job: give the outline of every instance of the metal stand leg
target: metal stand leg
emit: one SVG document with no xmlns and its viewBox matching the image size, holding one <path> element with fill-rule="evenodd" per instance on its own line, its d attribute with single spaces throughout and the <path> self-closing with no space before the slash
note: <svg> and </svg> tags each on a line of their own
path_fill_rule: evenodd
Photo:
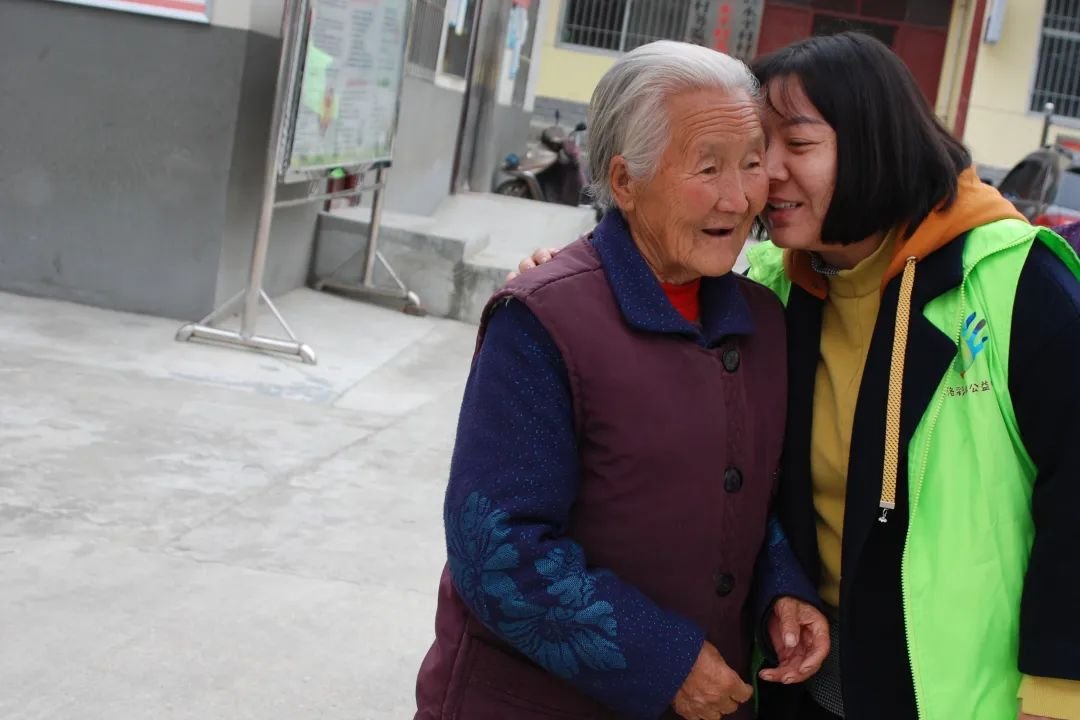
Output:
<svg viewBox="0 0 1080 720">
<path fill-rule="evenodd" d="M 243 332 L 218 328 L 212 325 L 220 318 L 231 314 L 239 308 L 239 301 L 245 296 L 243 291 L 199 322 L 185 325 L 178 330 L 176 340 L 182 342 L 197 339 L 220 343 L 236 345 L 256 350 L 273 352 L 297 356 L 307 364 L 316 364 L 316 354 L 310 346 L 299 341 L 270 298 L 261 289 L 258 295 L 277 320 L 289 339 L 285 340 L 256 335 L 247 335 Z"/>
<path fill-rule="evenodd" d="M 376 172 L 367 247 L 349 257 L 327 276 L 317 279 L 314 285 L 316 290 L 329 290 L 356 297 L 381 297 L 405 300 L 403 311 L 408 314 L 425 315 L 419 296 L 410 290 L 378 249 L 378 243 L 382 211 L 384 202 L 385 172 L 383 167 L 379 167 Z M 362 251 L 364 258 L 364 262 L 361 284 L 348 283 L 337 278 L 339 271 L 360 256 Z M 378 287 L 374 285 L 374 273 L 376 262 L 380 263 L 396 285 L 396 289 Z"/>
<path fill-rule="evenodd" d="M 256 229 L 247 288 L 198 323 L 185 325 L 177 332 L 176 340 L 181 341 L 199 339 L 298 356 L 305 363 L 316 364 L 315 353 L 310 347 L 299 342 L 277 309 L 262 288 L 276 197 L 278 165 L 283 132 L 286 96 L 291 96 L 289 74 L 292 56 L 298 43 L 299 19 L 305 16 L 307 4 L 305 0 L 287 0 L 283 15 L 282 30 L 283 39 L 271 125 L 270 141 L 267 152 L 262 203 Z M 268 307 L 288 336 L 288 340 L 257 336 L 255 331 L 260 301 Z M 242 298 L 241 331 L 223 330 L 212 325 L 219 320 L 234 313 Z"/>
</svg>

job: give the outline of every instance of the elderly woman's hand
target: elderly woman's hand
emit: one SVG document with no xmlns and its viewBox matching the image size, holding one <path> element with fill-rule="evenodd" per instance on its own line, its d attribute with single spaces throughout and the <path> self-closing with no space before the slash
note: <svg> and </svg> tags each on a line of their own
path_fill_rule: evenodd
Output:
<svg viewBox="0 0 1080 720">
<path fill-rule="evenodd" d="M 769 634 L 780 661 L 779 667 L 760 671 L 759 675 L 763 680 L 788 684 L 804 682 L 817 672 L 828 655 L 831 646 L 828 621 L 822 613 L 810 604 L 792 597 L 782 597 L 774 604 L 772 614 L 768 621 Z"/>
<path fill-rule="evenodd" d="M 521 260 L 518 266 L 518 270 L 510 272 L 507 277 L 507 282 L 511 281 L 520 274 L 528 270 L 539 266 L 549 261 L 559 252 L 559 248 L 542 248 L 535 251 L 532 255 Z"/>
<path fill-rule="evenodd" d="M 705 642 L 694 665 L 675 698 L 673 706 L 677 713 L 688 720 L 719 720 L 724 715 L 736 712 L 740 704 L 747 702 L 752 696 L 753 691 L 723 659 L 718 650 L 710 642 Z"/>
</svg>

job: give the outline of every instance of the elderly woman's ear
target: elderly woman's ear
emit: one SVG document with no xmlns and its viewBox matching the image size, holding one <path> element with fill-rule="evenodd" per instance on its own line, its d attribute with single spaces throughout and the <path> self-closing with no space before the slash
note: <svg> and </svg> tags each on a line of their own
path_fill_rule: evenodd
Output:
<svg viewBox="0 0 1080 720">
<path fill-rule="evenodd" d="M 609 167 L 608 176 L 611 192 L 616 205 L 624 212 L 632 212 L 634 208 L 634 202 L 633 185 L 635 181 L 630 174 L 625 158 L 621 155 L 617 155 L 612 158 Z"/>
</svg>

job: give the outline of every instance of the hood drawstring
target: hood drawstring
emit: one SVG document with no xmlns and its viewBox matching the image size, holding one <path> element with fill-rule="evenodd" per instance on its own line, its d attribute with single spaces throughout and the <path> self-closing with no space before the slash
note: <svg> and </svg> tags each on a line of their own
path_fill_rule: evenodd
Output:
<svg viewBox="0 0 1080 720">
<path fill-rule="evenodd" d="M 901 408 L 906 351 L 908 340 L 912 293 L 917 257 L 907 257 L 903 272 L 896 315 L 888 389 L 883 476 L 880 504 L 881 516 L 877 519 L 882 523 L 888 523 L 888 510 L 895 510 L 899 457 Z"/>
</svg>

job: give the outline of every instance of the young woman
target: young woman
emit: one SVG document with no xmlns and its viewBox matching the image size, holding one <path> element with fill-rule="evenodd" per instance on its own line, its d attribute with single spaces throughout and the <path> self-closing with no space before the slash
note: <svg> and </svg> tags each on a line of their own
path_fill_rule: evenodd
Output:
<svg viewBox="0 0 1080 720">
<path fill-rule="evenodd" d="M 755 64 L 764 92 L 770 194 L 764 218 L 772 240 L 751 251 L 751 276 L 772 288 L 788 306 L 789 410 L 785 460 L 776 510 L 806 571 L 816 580 L 833 617 L 833 651 L 823 670 L 803 687 L 762 689 L 762 717 L 933 718 L 1012 719 L 1020 715 L 1080 718 L 1080 525 L 1073 516 L 1080 501 L 1080 454 L 1075 439 L 1080 426 L 1080 261 L 1059 236 L 1031 226 L 970 168 L 970 155 L 935 119 L 907 68 L 884 45 L 864 35 L 844 34 L 799 42 Z"/>
</svg>

